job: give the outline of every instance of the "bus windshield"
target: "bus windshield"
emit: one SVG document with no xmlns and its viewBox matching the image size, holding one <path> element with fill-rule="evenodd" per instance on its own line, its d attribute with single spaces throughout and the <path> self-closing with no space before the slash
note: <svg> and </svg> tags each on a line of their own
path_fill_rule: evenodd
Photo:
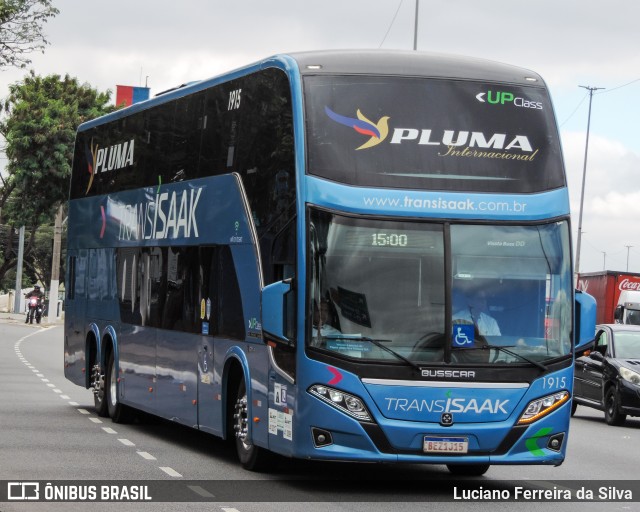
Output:
<svg viewBox="0 0 640 512">
<path fill-rule="evenodd" d="M 311 256 L 308 322 L 308 346 L 337 355 L 362 360 L 408 360 L 412 363 L 492 363 L 496 365 L 545 361 L 570 354 L 571 277 L 568 227 L 566 221 L 534 226 L 445 225 L 425 222 L 352 218 L 312 209 L 309 242 Z"/>
<path fill-rule="evenodd" d="M 360 76 L 311 76 L 304 79 L 308 149 L 308 173 L 342 183 L 374 187 L 505 193 L 533 193 L 565 186 L 561 153 L 551 102 L 545 88 L 538 86 L 527 87 L 458 80 Z"/>
</svg>

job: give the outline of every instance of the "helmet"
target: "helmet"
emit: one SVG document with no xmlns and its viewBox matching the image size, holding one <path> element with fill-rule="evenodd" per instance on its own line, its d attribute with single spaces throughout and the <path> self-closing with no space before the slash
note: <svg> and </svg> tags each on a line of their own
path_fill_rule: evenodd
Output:
<svg viewBox="0 0 640 512">
<path fill-rule="evenodd" d="M 40 288 L 40 286 L 36 284 L 35 286 L 34 284 L 34 290 L 39 290 Z"/>
</svg>

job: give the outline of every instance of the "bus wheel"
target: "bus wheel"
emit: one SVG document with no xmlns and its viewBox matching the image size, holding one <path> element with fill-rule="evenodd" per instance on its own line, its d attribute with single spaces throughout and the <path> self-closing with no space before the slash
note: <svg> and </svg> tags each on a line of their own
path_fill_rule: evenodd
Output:
<svg viewBox="0 0 640 512">
<path fill-rule="evenodd" d="M 252 444 L 248 433 L 249 423 L 249 406 L 248 408 L 246 385 L 243 378 L 241 379 L 237 389 L 233 419 L 233 428 L 235 435 L 235 441 L 237 454 L 243 468 L 252 471 L 260 471 L 266 468 L 268 460 L 268 452 L 265 450 Z"/>
<path fill-rule="evenodd" d="M 447 464 L 448 470 L 453 474 L 459 476 L 480 476 L 486 473 L 491 465 L 487 464 Z"/>
<path fill-rule="evenodd" d="M 105 382 L 105 401 L 107 405 L 109 415 L 114 423 L 125 423 L 129 421 L 130 417 L 130 413 L 129 409 L 118 401 L 117 392 L 117 375 L 116 371 L 114 353 L 111 351 L 107 368 L 107 372 Z"/>
<path fill-rule="evenodd" d="M 94 405 L 97 415 L 103 417 L 107 417 L 109 413 L 106 400 L 105 399 L 105 379 L 100 364 L 93 365 L 92 374 L 92 385 L 94 397 Z"/>
</svg>

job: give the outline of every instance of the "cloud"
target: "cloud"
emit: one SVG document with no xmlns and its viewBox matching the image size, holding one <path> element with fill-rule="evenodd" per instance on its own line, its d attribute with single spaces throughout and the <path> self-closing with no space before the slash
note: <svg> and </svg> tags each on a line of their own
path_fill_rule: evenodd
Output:
<svg viewBox="0 0 640 512">
<path fill-rule="evenodd" d="M 585 187 L 585 198 L 597 198 L 608 192 L 616 192 L 623 195 L 633 193 L 640 176 L 640 155 L 625 146 L 622 142 L 591 133 L 590 137 Z M 568 132 L 562 134 L 562 139 L 569 186 L 572 198 L 579 200 L 583 174 L 586 138 L 584 133 Z"/>
<path fill-rule="evenodd" d="M 618 192 L 610 191 L 603 196 L 595 197 L 592 202 L 591 211 L 600 218 L 600 220 L 608 219 L 614 222 L 632 218 L 630 223 L 628 219 L 625 223 L 631 226 L 637 225 L 637 219 L 640 218 L 640 191 L 633 191 L 625 194 Z"/>
<path fill-rule="evenodd" d="M 630 149 L 620 142 L 603 136 L 590 134 L 582 225 L 582 240 L 580 270 L 586 272 L 602 270 L 604 265 L 611 270 L 626 270 L 627 245 L 631 245 L 640 249 L 640 231 L 637 227 L 637 220 L 640 216 L 640 191 L 637 185 L 640 174 L 640 154 Z M 584 163 L 585 133 L 567 132 L 562 134 L 573 220 L 574 241 L 576 240 L 579 220 L 580 200 Z M 636 269 L 640 261 L 635 261 L 632 252 L 630 262 Z"/>
</svg>

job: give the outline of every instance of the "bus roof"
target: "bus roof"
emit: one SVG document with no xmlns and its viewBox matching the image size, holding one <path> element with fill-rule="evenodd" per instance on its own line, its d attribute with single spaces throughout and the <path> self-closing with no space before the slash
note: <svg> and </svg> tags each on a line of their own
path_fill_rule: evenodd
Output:
<svg viewBox="0 0 640 512">
<path fill-rule="evenodd" d="M 398 75 L 437 78 L 454 78 L 500 82 L 528 85 L 543 85 L 543 79 L 535 72 L 519 67 L 483 59 L 434 53 L 399 50 L 392 51 L 370 50 L 332 50 L 295 53 L 289 55 L 298 62 L 301 74 L 353 74 Z"/>
<path fill-rule="evenodd" d="M 322 51 L 297 52 L 272 56 L 258 62 L 200 81 L 189 82 L 158 94 L 153 98 L 84 123 L 79 128 L 80 132 L 91 128 L 167 102 L 262 69 L 276 65 L 284 69 L 289 67 L 294 60 L 301 75 L 337 74 L 346 75 L 393 75 L 432 78 L 448 78 L 506 83 L 540 87 L 545 85 L 542 78 L 535 72 L 519 67 L 478 58 L 403 50 L 328 50 Z"/>
</svg>

